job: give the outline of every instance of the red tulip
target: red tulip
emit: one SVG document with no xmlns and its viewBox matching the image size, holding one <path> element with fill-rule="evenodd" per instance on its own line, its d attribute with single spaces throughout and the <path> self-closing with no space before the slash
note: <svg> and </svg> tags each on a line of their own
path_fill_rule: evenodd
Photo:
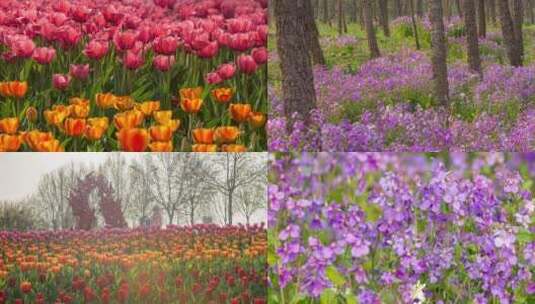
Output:
<svg viewBox="0 0 535 304">
<path fill-rule="evenodd" d="M 56 54 L 56 50 L 53 48 L 41 47 L 43 48 L 37 48 L 34 50 L 32 58 L 38 63 L 43 65 L 48 64 L 55 58 Z"/>
<path fill-rule="evenodd" d="M 91 40 L 86 46 L 86 47 L 83 52 L 88 58 L 98 60 L 105 56 L 108 51 L 108 43 L 109 42 L 105 41 Z"/>
<path fill-rule="evenodd" d="M 81 33 L 76 29 L 68 25 L 64 26 L 62 26 L 57 32 L 57 38 L 61 41 L 62 41 L 64 47 L 71 47 L 77 44 L 79 41 L 81 37 Z"/>
<path fill-rule="evenodd" d="M 238 33 L 230 36 L 230 42 L 229 47 L 233 49 L 234 50 L 242 52 L 248 50 L 251 46 L 252 48 L 252 41 L 248 33 Z"/>
<path fill-rule="evenodd" d="M 175 62 L 175 57 L 171 56 L 157 55 L 153 60 L 153 66 L 157 69 L 163 72 L 168 71 Z"/>
<path fill-rule="evenodd" d="M 162 37 L 155 39 L 153 47 L 155 52 L 159 54 L 166 55 L 174 55 L 178 46 L 178 39 L 172 36 L 165 36 L 167 37 Z"/>
<path fill-rule="evenodd" d="M 78 65 L 72 64 L 70 66 L 70 75 L 77 79 L 82 80 L 86 80 L 89 75 L 90 70 L 89 68 L 89 64 L 82 64 Z"/>
<path fill-rule="evenodd" d="M 142 66 L 144 62 L 144 60 L 140 53 L 137 53 L 129 50 L 125 53 L 123 62 L 126 68 L 133 70 L 134 70 Z"/>
<path fill-rule="evenodd" d="M 225 80 L 229 79 L 233 77 L 236 71 L 236 66 L 233 64 L 226 63 L 219 66 L 217 70 L 217 74 L 224 80 Z"/>
<path fill-rule="evenodd" d="M 266 48 L 264 47 L 259 47 L 261 48 L 256 48 L 252 50 L 251 54 L 256 63 L 260 65 L 267 63 L 268 59 L 268 52 Z"/>
<path fill-rule="evenodd" d="M 82 23 L 83 23 L 87 21 L 91 12 L 91 10 L 86 7 L 82 5 L 76 5 L 74 9 L 70 12 L 72 12 L 72 18 L 76 21 Z"/>
<path fill-rule="evenodd" d="M 56 26 L 62 26 L 68 19 L 68 18 L 64 13 L 60 12 L 58 12 L 51 14 L 49 17 L 50 22 L 51 22 Z"/>
<path fill-rule="evenodd" d="M 59 74 L 54 74 L 52 78 L 54 88 L 58 89 L 59 90 L 65 90 L 69 85 L 70 81 L 70 77 L 69 75 Z"/>
<path fill-rule="evenodd" d="M 247 19 L 243 18 L 233 18 L 227 20 L 227 26 L 229 31 L 234 34 L 235 33 L 243 33 L 248 32 L 252 29 L 253 25 L 251 21 Z"/>
<path fill-rule="evenodd" d="M 256 71 L 257 67 L 257 64 L 253 57 L 249 55 L 241 55 L 238 59 L 238 67 L 240 71 L 246 74 L 252 74 Z"/>
<path fill-rule="evenodd" d="M 134 32 L 130 31 L 126 31 L 124 32 L 118 32 L 114 35 L 113 40 L 115 45 L 118 50 L 123 51 L 128 50 L 134 47 L 136 40 L 136 35 Z"/>
<path fill-rule="evenodd" d="M 12 49 L 16 56 L 22 58 L 30 58 L 32 55 L 35 48 L 35 43 L 30 39 L 27 37 L 23 36 L 13 41 Z"/>
<path fill-rule="evenodd" d="M 222 82 L 223 80 L 219 75 L 219 74 L 215 72 L 210 72 L 212 73 L 208 73 L 205 78 L 206 82 L 210 84 L 218 84 Z"/>
<path fill-rule="evenodd" d="M 219 48 L 218 43 L 217 41 L 213 41 L 203 48 L 198 52 L 198 55 L 203 58 L 211 58 L 215 56 L 218 52 Z"/>
</svg>

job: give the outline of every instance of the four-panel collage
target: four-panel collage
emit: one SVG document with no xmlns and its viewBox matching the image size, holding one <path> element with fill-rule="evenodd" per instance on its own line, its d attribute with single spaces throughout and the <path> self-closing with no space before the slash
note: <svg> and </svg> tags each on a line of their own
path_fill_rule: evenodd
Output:
<svg viewBox="0 0 535 304">
<path fill-rule="evenodd" d="M 428 304 L 535 304 L 535 0 L 0 0 L 0 304 Z"/>
</svg>

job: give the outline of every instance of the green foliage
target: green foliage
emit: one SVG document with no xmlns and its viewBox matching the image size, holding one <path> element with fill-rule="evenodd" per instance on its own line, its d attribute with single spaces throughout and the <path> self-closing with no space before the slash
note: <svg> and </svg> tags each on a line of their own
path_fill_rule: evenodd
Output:
<svg viewBox="0 0 535 304">
<path fill-rule="evenodd" d="M 35 216 L 34 211 L 31 207 L 22 203 L 16 203 L 0 202 L 0 230 L 17 231 L 28 231 L 33 229 L 43 227 L 42 222 Z"/>
</svg>

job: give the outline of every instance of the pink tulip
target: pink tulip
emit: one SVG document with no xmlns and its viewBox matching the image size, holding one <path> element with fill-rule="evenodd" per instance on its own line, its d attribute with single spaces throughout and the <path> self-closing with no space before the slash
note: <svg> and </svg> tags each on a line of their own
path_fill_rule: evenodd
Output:
<svg viewBox="0 0 535 304">
<path fill-rule="evenodd" d="M 72 11 L 72 18 L 76 21 L 82 23 L 86 22 L 88 19 L 91 12 L 91 10 L 86 7 L 82 5 L 76 5 L 74 9 Z"/>
<path fill-rule="evenodd" d="M 201 33 L 196 35 L 194 32 L 192 36 L 191 46 L 196 50 L 200 50 L 204 48 L 211 42 L 209 33 L 205 32 L 203 32 Z"/>
<path fill-rule="evenodd" d="M 71 80 L 69 75 L 61 74 L 54 74 L 52 78 L 54 88 L 58 89 L 59 90 L 65 90 L 69 85 Z"/>
<path fill-rule="evenodd" d="M 66 47 L 71 47 L 76 45 L 79 41 L 81 37 L 81 33 L 76 29 L 69 25 L 65 25 L 67 26 L 63 26 L 57 31 L 58 39 L 63 42 L 63 46 Z"/>
<path fill-rule="evenodd" d="M 218 70 L 217 68 L 217 73 L 221 78 L 225 80 L 229 79 L 233 77 L 236 71 L 236 68 L 234 64 L 232 64 L 227 63 L 219 66 Z"/>
<path fill-rule="evenodd" d="M 172 8 L 174 5 L 176 1 L 177 0 L 153 0 L 155 4 L 163 8 Z"/>
<path fill-rule="evenodd" d="M 131 31 L 126 31 L 124 32 L 118 32 L 114 35 L 113 40 L 115 45 L 118 50 L 123 51 L 131 49 L 135 45 L 136 39 L 137 34 Z"/>
<path fill-rule="evenodd" d="M 244 33 L 248 32 L 253 29 L 252 28 L 253 26 L 250 20 L 243 18 L 235 18 L 231 19 L 227 19 L 227 25 L 229 32 L 233 33 Z"/>
<path fill-rule="evenodd" d="M 218 84 L 222 82 L 223 80 L 219 75 L 219 74 L 215 72 L 210 72 L 212 73 L 208 73 L 205 78 L 206 82 L 213 85 L 214 84 Z"/>
<path fill-rule="evenodd" d="M 267 63 L 268 59 L 268 52 L 266 48 L 264 47 L 259 47 L 261 48 L 256 48 L 252 50 L 251 54 L 256 63 L 260 65 Z"/>
<path fill-rule="evenodd" d="M 108 51 L 108 43 L 109 42 L 105 41 L 91 40 L 86 46 L 86 47 L 83 52 L 89 58 L 93 59 L 98 60 L 105 56 Z"/>
<path fill-rule="evenodd" d="M 157 69 L 163 72 L 168 71 L 175 62 L 175 57 L 171 56 L 157 55 L 153 60 L 153 66 Z"/>
<path fill-rule="evenodd" d="M 35 43 L 30 39 L 24 36 L 22 37 L 17 37 L 15 41 L 13 41 L 12 46 L 11 45 L 13 51 L 17 57 L 24 58 L 30 58 L 32 55 L 35 48 Z"/>
<path fill-rule="evenodd" d="M 123 17 L 123 14 L 119 12 L 115 6 L 113 5 L 107 5 L 102 12 L 104 16 L 105 19 L 109 22 L 115 25 L 118 25 Z"/>
<path fill-rule="evenodd" d="M 248 55 L 241 55 L 238 59 L 238 67 L 240 71 L 246 74 L 252 74 L 256 71 L 257 67 L 257 64 L 252 56 Z"/>
<path fill-rule="evenodd" d="M 155 52 L 159 54 L 166 55 L 174 55 L 178 46 L 178 39 L 172 36 L 167 36 L 165 37 L 160 37 L 155 39 L 153 47 Z"/>
<path fill-rule="evenodd" d="M 77 79 L 82 80 L 86 80 L 89 75 L 90 69 L 89 64 L 82 64 L 78 65 L 72 64 L 70 65 L 70 69 L 69 71 L 70 75 Z"/>
<path fill-rule="evenodd" d="M 198 52 L 198 55 L 203 58 L 211 58 L 215 56 L 218 53 L 219 49 L 218 42 L 216 41 L 212 41 L 214 42 L 211 42 L 206 46 Z"/>
<path fill-rule="evenodd" d="M 49 19 L 51 23 L 52 23 L 56 26 L 61 26 L 66 22 L 68 18 L 65 14 L 58 12 L 50 15 L 48 19 Z"/>
<path fill-rule="evenodd" d="M 56 11 L 64 13 L 67 13 L 71 9 L 71 5 L 69 1 L 65 0 L 59 0 L 61 1 L 56 1 L 52 6 L 55 12 Z"/>
<path fill-rule="evenodd" d="M 125 53 L 124 57 L 123 62 L 126 68 L 133 70 L 134 70 L 142 66 L 144 62 L 143 57 L 142 57 L 140 52 L 138 53 L 129 50 Z"/>
<path fill-rule="evenodd" d="M 42 48 L 37 48 L 34 50 L 32 58 L 38 63 L 43 65 L 48 64 L 55 58 L 56 54 L 56 50 L 54 48 L 40 47 Z"/>
<path fill-rule="evenodd" d="M 239 34 L 234 34 L 230 36 L 230 42 L 229 47 L 233 49 L 234 50 L 242 52 L 248 50 L 252 45 L 252 40 L 250 39 L 250 35 L 247 33 L 237 33 Z"/>
</svg>

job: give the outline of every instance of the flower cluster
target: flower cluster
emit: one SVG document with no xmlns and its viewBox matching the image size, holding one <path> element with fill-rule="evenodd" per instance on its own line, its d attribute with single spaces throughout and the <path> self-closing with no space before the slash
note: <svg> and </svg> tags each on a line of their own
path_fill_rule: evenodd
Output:
<svg viewBox="0 0 535 304">
<path fill-rule="evenodd" d="M 270 205 L 268 216 L 271 236 L 269 246 L 271 291 L 276 298 L 283 296 L 290 300 L 305 297 L 326 299 L 339 297 L 346 298 L 346 302 L 375 303 L 449 303 L 456 301 L 466 303 L 529 303 L 535 296 L 533 249 L 535 245 L 535 214 L 533 177 L 526 168 L 532 165 L 533 155 L 490 153 L 474 154 L 454 153 L 447 155 L 369 153 L 304 153 L 278 155 L 271 163 L 271 183 L 268 194 Z"/>
<path fill-rule="evenodd" d="M 265 259 L 267 240 L 265 229 L 261 226 L 234 226 L 197 225 L 185 227 L 170 226 L 165 229 L 114 229 L 86 231 L 30 232 L 0 232 L 1 255 L 0 264 L 0 303 L 146 303 L 151 300 L 160 303 L 204 303 L 259 304 L 266 303 L 266 270 Z"/>
</svg>

